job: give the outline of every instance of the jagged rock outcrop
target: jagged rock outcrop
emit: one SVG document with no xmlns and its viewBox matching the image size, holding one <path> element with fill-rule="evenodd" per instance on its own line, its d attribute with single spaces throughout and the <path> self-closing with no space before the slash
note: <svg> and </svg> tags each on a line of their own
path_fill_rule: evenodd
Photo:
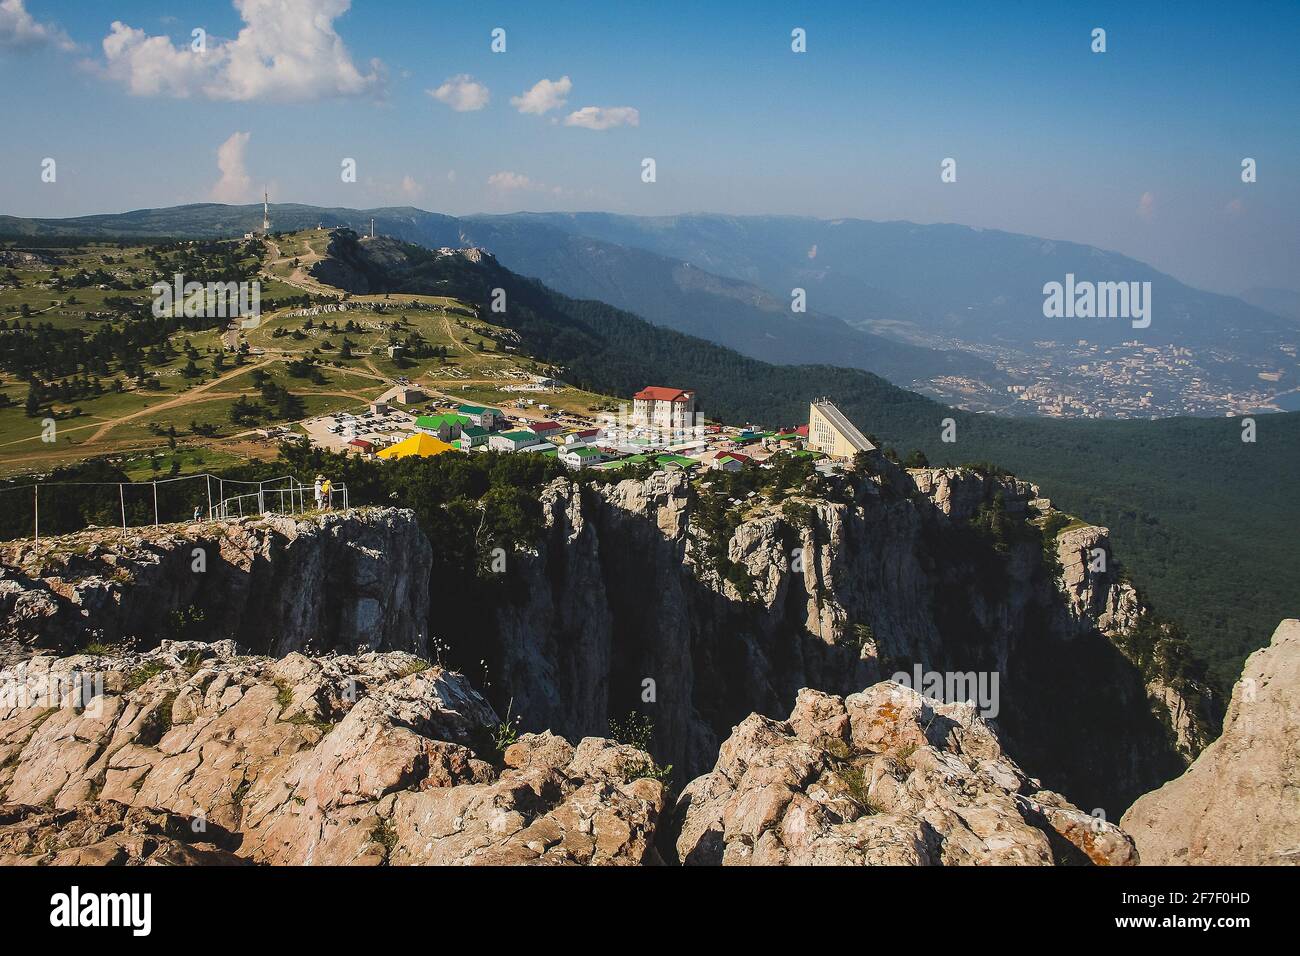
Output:
<svg viewBox="0 0 1300 956">
<path fill-rule="evenodd" d="M 961 521 L 974 517 L 979 508 L 989 502 L 997 495 L 1001 495 L 1008 514 L 1017 517 L 1024 516 L 1029 501 L 1038 499 L 1038 488 L 1030 483 L 1008 478 L 999 478 L 964 468 L 934 468 L 909 469 L 907 473 L 918 491 L 929 498 L 937 508 L 950 518 Z"/>
<path fill-rule="evenodd" d="M 658 759 L 690 777 L 711 768 L 728 730 L 751 713 L 784 716 L 803 686 L 845 695 L 904 670 L 999 676 L 999 729 L 1010 753 L 1058 790 L 1115 818 L 1140 793 L 1181 772 L 1187 762 L 1170 743 L 1169 729 L 1153 714 L 1145 681 L 1113 641 L 1141 610 L 1136 594 L 1116 571 L 1104 528 L 1072 529 L 1058 543 L 1065 576 L 1057 581 L 1044 563 L 1042 542 L 1023 516 L 1038 490 L 1024 482 L 963 469 L 892 470 L 852 491 L 772 502 L 761 495 L 728 505 L 737 517 L 722 533 L 729 574 L 706 559 L 712 533 L 699 525 L 702 489 L 678 472 L 585 487 L 560 479 L 541 492 L 544 533 L 536 550 L 512 556 L 509 572 L 517 598 L 495 606 L 481 654 L 489 663 L 500 707 L 511 697 L 527 728 L 549 728 L 570 737 L 604 733 L 609 718 L 642 708 L 654 718 Z M 971 530 L 971 519 L 985 507 L 1000 507 L 1014 533 L 999 551 Z M 1108 568 L 1096 572 L 1072 556 L 1104 550 Z"/>
<path fill-rule="evenodd" d="M 36 656 L 0 673 L 0 855 L 59 862 L 252 862 L 282 864 L 570 863 L 637 864 L 657 861 L 653 834 L 666 797 L 647 754 L 595 737 L 574 746 L 550 734 L 524 735 L 498 755 L 493 739 L 501 724 L 490 706 L 459 675 L 402 652 L 316 658 L 294 653 L 280 659 L 239 655 L 229 641 L 215 643 L 167 642 L 153 652 L 120 658 Z"/>
<path fill-rule="evenodd" d="M 29 865 L 77 866 L 158 865 L 240 865 L 248 863 L 230 851 L 231 835 L 211 833 L 190 817 L 153 809 L 132 807 L 110 801 L 98 801 L 59 811 L 18 804 L 0 804 L 0 866 Z"/>
<path fill-rule="evenodd" d="M 1005 754 L 996 734 L 969 704 L 936 704 L 910 689 L 887 681 L 845 698 L 803 689 L 787 721 L 754 715 L 743 721 L 723 744 L 714 770 L 688 784 L 673 812 L 676 853 L 685 864 L 762 865 L 1048 865 L 1065 862 L 1131 866 L 1138 861 L 1132 840 L 1115 825 L 1091 817 L 1025 775 Z"/>
<path fill-rule="evenodd" d="M 1108 573 L 1108 562 L 1113 561 L 1108 529 L 1090 525 L 1066 529 L 1059 533 L 1056 540 L 1056 550 L 1061 566 L 1060 589 L 1065 597 L 1068 622 L 1072 630 L 1084 632 L 1097 628 L 1104 633 L 1116 633 L 1128 630 L 1136 625 L 1143 610 L 1139 595 L 1129 582 L 1117 579 Z"/>
<path fill-rule="evenodd" d="M 0 550 L 0 639 L 13 648 L 49 648 L 66 654 L 93 642 L 151 647 L 164 638 L 186 637 L 187 628 L 235 639 L 241 646 L 261 653 L 392 650 L 426 653 L 431 548 L 410 510 L 377 507 L 301 518 L 284 515 L 129 530 L 95 528 L 65 536 L 11 544 Z"/>
<path fill-rule="evenodd" d="M 1221 736 L 1207 747 L 1183 775 L 1137 800 L 1123 816 L 1122 824 L 1134 837 L 1146 863 L 1165 865 L 1300 865 L 1300 620 L 1287 619 L 1278 626 L 1269 645 L 1251 654 L 1233 691 Z"/>
</svg>

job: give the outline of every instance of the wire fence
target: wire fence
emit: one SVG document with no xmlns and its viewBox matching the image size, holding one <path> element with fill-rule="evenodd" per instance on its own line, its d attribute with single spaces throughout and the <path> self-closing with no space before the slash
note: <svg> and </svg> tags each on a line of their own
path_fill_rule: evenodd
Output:
<svg viewBox="0 0 1300 956">
<path fill-rule="evenodd" d="M 291 476 L 259 481 L 232 480 L 204 473 L 142 482 L 41 482 L 0 488 L 0 540 L 33 537 L 38 545 L 41 537 L 78 531 L 90 526 L 130 528 L 171 523 L 222 520 L 274 514 L 301 514 L 322 510 L 349 510 L 350 503 L 347 485 L 319 479 L 310 486 Z"/>
</svg>

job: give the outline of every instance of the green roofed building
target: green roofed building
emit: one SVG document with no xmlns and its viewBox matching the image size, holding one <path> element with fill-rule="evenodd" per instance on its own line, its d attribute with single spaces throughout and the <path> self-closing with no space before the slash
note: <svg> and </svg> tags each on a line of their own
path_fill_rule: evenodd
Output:
<svg viewBox="0 0 1300 956">
<path fill-rule="evenodd" d="M 457 408 L 458 413 L 471 419 L 473 424 L 491 431 L 505 423 L 505 416 L 497 409 L 471 405 L 462 405 Z"/>
<path fill-rule="evenodd" d="M 511 431 L 491 434 L 488 438 L 488 446 L 490 450 L 511 452 L 547 444 L 534 433 L 526 431 Z M 550 446 L 551 450 L 555 450 L 554 446 Z M 544 450 L 538 447 L 539 451 Z"/>
<path fill-rule="evenodd" d="M 610 456 L 605 452 L 598 448 L 587 446 L 578 446 L 565 449 L 559 455 L 560 461 L 570 468 L 578 470 L 606 462 Z"/>
<path fill-rule="evenodd" d="M 672 454 L 662 454 L 656 457 L 655 462 L 659 467 L 669 469 L 673 468 L 690 469 L 697 467 L 702 463 L 697 460 L 684 456 Z"/>
<path fill-rule="evenodd" d="M 489 432 L 482 427 L 470 424 L 466 424 L 461 429 L 461 448 L 469 448 L 486 444 L 489 437 Z"/>
<path fill-rule="evenodd" d="M 469 417 L 462 415 L 448 413 L 444 414 L 417 416 L 414 427 L 416 431 L 436 436 L 445 442 L 460 436 L 464 426 L 473 424 Z"/>
</svg>

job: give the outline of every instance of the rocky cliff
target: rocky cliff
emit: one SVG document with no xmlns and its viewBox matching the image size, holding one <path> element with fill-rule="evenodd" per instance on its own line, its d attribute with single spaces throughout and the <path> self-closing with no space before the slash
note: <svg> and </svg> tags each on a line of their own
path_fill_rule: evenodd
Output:
<svg viewBox="0 0 1300 956">
<path fill-rule="evenodd" d="M 112 657 L 38 655 L 0 671 L 0 864 L 340 865 L 533 864 L 646 865 L 679 859 L 690 864 L 1129 865 L 1138 859 L 1125 833 L 1045 790 L 1006 756 L 992 727 L 968 704 L 938 704 L 888 681 L 845 699 L 805 689 L 786 722 L 751 715 L 725 741 L 713 771 L 689 784 L 670 812 L 658 769 L 646 752 L 594 736 L 573 744 L 549 733 L 515 735 L 461 676 L 399 651 L 314 658 L 294 652 L 282 658 L 239 655 L 230 642 L 166 642 L 150 652 Z"/>
<path fill-rule="evenodd" d="M 93 528 L 71 535 L 0 547 L 0 642 L 11 660 L 37 647 L 66 653 L 96 643 L 150 648 L 161 640 L 202 634 L 234 639 L 242 649 L 276 655 L 297 651 L 400 650 L 423 654 L 427 651 L 428 585 L 432 549 L 410 511 L 381 507 L 302 518 L 276 516 L 129 530 Z"/>
<path fill-rule="evenodd" d="M 1132 840 L 1115 825 L 1085 813 L 1025 774 L 1005 754 L 995 733 L 969 703 L 938 704 L 896 684 L 885 681 L 847 699 L 804 689 L 787 721 L 753 715 L 742 722 L 723 744 L 715 768 L 686 787 L 673 813 L 669 829 L 678 858 L 686 864 L 759 865 L 1051 865 L 1063 863 L 1134 866 L 1139 860 Z"/>
<path fill-rule="evenodd" d="M 1283 620 L 1267 646 L 1248 657 L 1240 681 L 1235 685 L 1221 736 L 1205 749 L 1185 774 L 1139 799 L 1123 816 L 1123 826 L 1132 833 L 1146 862 L 1165 865 L 1300 865 L 1300 620 Z"/>
<path fill-rule="evenodd" d="M 147 650 L 166 638 L 232 639 L 244 652 L 271 654 L 401 650 L 428 657 L 431 640 L 471 668 L 498 711 L 518 715 L 525 730 L 554 732 L 572 740 L 609 733 L 609 720 L 637 709 L 653 720 L 655 756 L 684 781 L 710 770 L 730 730 L 754 712 L 775 719 L 788 714 L 801 687 L 844 696 L 903 672 L 913 683 L 936 678 L 944 700 L 977 698 L 1016 761 L 1087 808 L 1118 815 L 1133 799 L 1179 773 L 1200 744 L 1181 689 L 1148 679 L 1121 651 L 1122 639 L 1143 613 L 1139 598 L 1115 568 L 1104 528 L 1076 527 L 1043 544 L 1033 485 L 966 469 L 899 469 L 884 465 L 867 480 L 826 482 L 816 494 L 724 491 L 722 479 L 670 473 L 606 484 L 557 480 L 542 489 L 540 532 L 531 547 L 510 554 L 492 599 L 440 593 L 430 607 L 431 549 L 412 512 L 387 507 L 307 519 L 273 517 L 122 532 L 112 528 L 8 546 L 0 557 L 0 643 L 14 660 L 42 647 L 64 653 L 100 644 Z"/>
<path fill-rule="evenodd" d="M 37 655 L 0 673 L 0 863 L 52 863 L 491 864 L 532 863 L 638 864 L 658 861 L 652 838 L 665 797 L 663 784 L 644 775 L 652 765 L 642 752 L 595 737 L 573 745 L 549 734 L 513 736 L 463 677 L 401 652 L 313 658 L 296 653 L 280 658 L 239 656 L 231 643 L 167 642 L 149 653 L 119 657 Z"/>
<path fill-rule="evenodd" d="M 802 686 L 846 695 L 901 671 L 996 681 L 994 714 L 1011 754 L 1054 787 L 1115 817 L 1138 795 L 1179 773 L 1199 742 L 1187 737 L 1181 754 L 1169 722 L 1152 701 L 1158 693 L 1180 701 L 1178 692 L 1159 684 L 1151 692 L 1115 643 L 1143 611 L 1137 596 L 1116 569 L 1104 528 L 1078 528 L 1061 534 L 1051 549 L 1061 566 L 1058 575 L 1026 517 L 1038 491 L 1025 483 L 960 469 L 931 469 L 884 474 L 855 493 L 774 502 L 760 496 L 724 504 L 733 519 L 721 530 L 703 527 L 701 497 L 710 493 L 679 473 L 586 487 L 559 480 L 541 493 L 545 530 L 540 546 L 511 563 L 515 598 L 494 607 L 494 633 L 482 650 L 498 680 L 499 704 L 509 697 L 526 725 L 578 736 L 603 732 L 609 717 L 637 708 L 653 716 L 659 758 L 690 777 L 708 770 L 729 730 L 753 712 L 776 718 L 788 713 Z M 1000 542 L 972 530 L 975 517 L 989 514 L 995 503 L 1009 530 Z M 724 574 L 706 556 L 718 533 L 731 570 Z"/>
</svg>

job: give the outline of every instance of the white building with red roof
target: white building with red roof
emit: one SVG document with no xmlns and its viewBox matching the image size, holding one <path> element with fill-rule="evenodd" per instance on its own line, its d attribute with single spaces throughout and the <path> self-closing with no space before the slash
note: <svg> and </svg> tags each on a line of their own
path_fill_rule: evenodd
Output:
<svg viewBox="0 0 1300 956">
<path fill-rule="evenodd" d="M 632 425 L 676 430 L 689 428 L 695 426 L 696 400 L 694 391 L 660 386 L 647 386 L 633 396 Z"/>
</svg>

